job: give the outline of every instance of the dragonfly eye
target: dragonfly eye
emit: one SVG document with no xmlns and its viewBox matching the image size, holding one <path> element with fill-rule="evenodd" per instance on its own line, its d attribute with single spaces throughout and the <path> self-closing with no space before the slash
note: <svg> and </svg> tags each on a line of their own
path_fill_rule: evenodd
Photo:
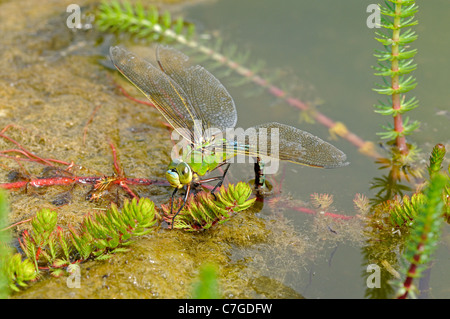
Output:
<svg viewBox="0 0 450 319">
<path fill-rule="evenodd" d="M 191 182 L 192 180 L 192 171 L 190 167 L 187 163 L 183 162 L 182 162 L 177 165 L 176 170 L 178 174 L 180 183 L 183 184 L 187 184 Z"/>
<path fill-rule="evenodd" d="M 170 184 L 173 187 L 178 188 L 182 187 L 182 184 L 180 182 L 179 174 L 177 173 L 176 169 L 169 169 L 166 173 L 165 175 L 167 180 Z"/>
</svg>

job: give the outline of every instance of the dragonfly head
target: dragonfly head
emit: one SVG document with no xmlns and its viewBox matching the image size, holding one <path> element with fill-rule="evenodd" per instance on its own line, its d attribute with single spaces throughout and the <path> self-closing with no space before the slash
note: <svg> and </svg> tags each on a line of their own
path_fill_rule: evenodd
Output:
<svg viewBox="0 0 450 319">
<path fill-rule="evenodd" d="M 190 167 L 187 163 L 180 161 L 176 160 L 169 165 L 169 169 L 166 173 L 166 178 L 171 185 L 173 187 L 177 188 L 181 188 L 185 185 L 190 183 L 193 179 L 193 175 L 192 171 Z"/>
</svg>

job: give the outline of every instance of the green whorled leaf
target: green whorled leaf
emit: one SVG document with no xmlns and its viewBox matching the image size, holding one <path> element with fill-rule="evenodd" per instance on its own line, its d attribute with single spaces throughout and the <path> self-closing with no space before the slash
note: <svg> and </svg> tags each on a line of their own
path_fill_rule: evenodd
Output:
<svg viewBox="0 0 450 319">
<path fill-rule="evenodd" d="M 419 104 L 418 100 L 414 97 L 413 97 L 408 100 L 409 101 L 403 102 L 402 100 L 401 109 L 401 114 L 405 113 L 406 112 L 414 109 L 419 106 Z"/>
<path fill-rule="evenodd" d="M 230 218 L 237 212 L 249 208 L 257 198 L 248 199 L 252 192 L 248 184 L 240 182 L 236 185 L 230 185 L 226 189 L 223 185 L 216 194 L 216 201 L 210 193 L 204 192 L 200 193 L 195 196 L 190 196 L 188 202 L 176 218 L 173 227 L 177 229 L 182 229 L 188 231 L 195 231 L 207 229 L 217 223 L 221 223 L 226 221 Z M 171 222 L 173 215 L 170 215 L 170 204 L 161 206 L 163 212 L 162 216 L 166 221 Z M 172 213 L 176 212 L 182 203 L 181 197 L 173 206 Z"/>
<path fill-rule="evenodd" d="M 391 64 L 383 63 L 381 63 L 385 61 L 381 61 L 377 63 L 379 65 L 377 66 L 372 66 L 372 69 L 382 72 L 386 72 L 391 70 Z"/>
<path fill-rule="evenodd" d="M 417 53 L 417 49 L 413 49 L 408 51 L 406 51 L 404 47 L 401 52 L 400 51 L 397 57 L 398 60 L 403 60 L 413 58 Z"/>
<path fill-rule="evenodd" d="M 141 21 L 145 19 L 145 10 L 140 1 L 139 1 L 135 3 L 134 7 L 135 13 L 138 19 Z"/>
<path fill-rule="evenodd" d="M 412 64 L 413 60 L 411 59 L 407 59 L 409 60 L 400 60 L 399 63 L 398 67 L 399 69 L 399 74 L 404 74 L 409 73 L 416 69 L 417 68 L 417 64 Z"/>
<path fill-rule="evenodd" d="M 421 193 L 416 193 L 410 197 L 406 195 L 403 197 L 401 202 L 395 202 L 391 211 L 390 212 L 390 216 L 392 224 L 396 226 L 402 226 L 410 222 L 409 226 L 412 226 L 415 219 L 418 213 L 419 208 L 424 204 L 425 200 L 425 196 Z"/>
<path fill-rule="evenodd" d="M 392 140 L 396 139 L 399 135 L 399 133 L 394 130 L 388 130 L 385 132 L 377 132 L 376 135 L 380 136 L 381 139 L 387 139 Z"/>
<path fill-rule="evenodd" d="M 115 255 L 111 254 L 103 254 L 98 256 L 94 259 L 97 260 L 98 260 L 102 261 L 107 260 L 113 257 Z"/>
<path fill-rule="evenodd" d="M 375 31 L 375 35 L 379 37 L 380 38 L 375 38 L 375 39 L 380 41 L 387 40 L 392 40 L 392 34 L 385 34 L 384 32 L 380 31 Z M 392 33 L 391 31 L 390 33 Z"/>
<path fill-rule="evenodd" d="M 390 95 L 392 95 L 394 92 L 394 90 L 390 87 L 383 86 L 378 84 L 375 85 L 379 86 L 383 88 L 377 89 L 371 89 L 381 94 Z"/>
<path fill-rule="evenodd" d="M 51 269 L 50 274 L 54 277 L 60 277 L 65 274 L 65 270 L 63 269 L 57 268 L 59 269 Z"/>
<path fill-rule="evenodd" d="M 418 12 L 418 6 L 414 4 L 412 4 L 409 6 L 405 7 L 406 3 L 402 3 L 402 10 L 399 16 L 403 19 L 407 17 L 410 17 L 414 15 Z M 403 20 L 402 22 L 404 23 Z M 410 20 L 406 20 L 408 21 Z M 407 23 L 409 22 L 405 22 Z"/>
<path fill-rule="evenodd" d="M 52 267 L 58 268 L 62 267 L 66 267 L 69 263 L 70 265 L 70 261 L 63 259 L 57 259 L 53 262 Z"/>
<path fill-rule="evenodd" d="M 212 264 L 206 264 L 201 267 L 199 274 L 199 278 L 195 284 L 194 282 L 193 289 L 193 299 L 215 299 L 220 298 L 220 294 L 218 284 L 218 271 L 216 266 Z"/>
<path fill-rule="evenodd" d="M 374 52 L 375 52 L 374 55 L 380 62 L 392 60 L 392 54 L 391 50 L 386 50 L 384 51 L 375 49 Z"/>
<path fill-rule="evenodd" d="M 380 103 L 373 106 L 377 109 L 374 112 L 384 115 L 397 116 L 398 114 L 402 114 L 406 113 L 406 112 L 414 109 L 419 106 L 418 101 L 414 96 L 407 101 L 405 102 L 402 101 L 399 109 L 394 109 L 391 104 L 384 103 L 380 101 L 377 102 Z M 392 100 L 388 102 L 392 103 Z"/>
<path fill-rule="evenodd" d="M 128 32 L 140 38 L 147 38 L 151 40 L 160 40 L 163 35 L 171 37 L 174 36 L 170 33 L 166 33 L 165 30 L 170 29 L 175 34 L 180 35 L 184 32 L 189 35 L 194 29 L 193 24 L 186 24 L 182 18 L 175 20 L 172 19 L 170 12 L 166 11 L 160 14 L 157 8 L 152 6 L 145 10 L 140 3 L 133 5 L 127 0 L 122 3 L 116 2 L 109 4 L 105 2 L 100 5 L 96 21 L 97 25 L 101 31 L 109 30 L 115 32 Z"/>
<path fill-rule="evenodd" d="M 442 163 L 444 159 L 446 152 L 445 146 L 442 144 L 438 144 L 436 145 L 435 145 L 432 151 L 430 156 L 428 169 L 429 173 L 430 177 L 431 176 L 440 171 L 442 166 Z"/>
<path fill-rule="evenodd" d="M 196 31 L 195 26 L 194 24 L 190 23 L 189 25 L 188 23 L 185 33 L 185 35 L 187 39 L 191 39 L 195 34 Z"/>
<path fill-rule="evenodd" d="M 405 251 L 404 250 L 403 256 L 411 265 L 416 265 L 403 270 L 404 274 L 408 277 L 413 278 L 418 278 L 424 270 L 428 268 L 428 265 L 439 241 L 442 225 L 444 221 L 443 216 L 443 211 L 444 203 L 442 195 L 444 188 L 448 183 L 448 177 L 440 173 L 437 173 L 431 177 L 430 182 L 424 193 L 426 198 L 425 203 L 419 207 L 419 212 L 416 218 L 416 222 L 410 233 Z M 402 285 L 402 295 L 410 292 L 410 286 Z"/>
<path fill-rule="evenodd" d="M 161 23 L 164 28 L 169 29 L 171 27 L 172 21 L 171 15 L 169 11 L 165 11 L 161 16 Z"/>
<path fill-rule="evenodd" d="M 175 33 L 180 34 L 183 32 L 184 26 L 184 22 L 183 18 L 179 17 L 181 18 L 176 19 L 174 23 L 172 28 Z"/>
<path fill-rule="evenodd" d="M 147 15 L 147 20 L 151 22 L 152 25 L 154 25 L 158 24 L 159 20 L 159 11 L 154 7 L 152 7 L 148 10 Z"/>
<path fill-rule="evenodd" d="M 398 14 L 394 7 L 390 5 L 385 1 L 385 6 L 379 6 L 380 8 L 380 12 L 382 15 L 389 16 L 397 16 L 401 18 L 405 18 L 413 15 L 417 13 L 418 9 L 417 5 L 415 5 L 414 1 L 402 1 L 401 5 L 402 5 L 400 12 Z M 390 1 L 394 3 L 396 2 L 394 1 L 388 0 Z"/>
<path fill-rule="evenodd" d="M 98 248 L 98 251 L 102 251 L 109 247 L 108 242 L 106 239 L 96 238 L 92 243 L 97 250 Z"/>
<path fill-rule="evenodd" d="M 27 286 L 27 281 L 31 281 L 36 279 L 39 273 L 36 270 L 34 264 L 28 259 L 22 260 L 21 254 L 17 253 L 15 254 L 8 254 L 1 264 L 2 269 L 7 276 L 8 280 L 8 284 L 11 289 L 15 291 L 19 291 L 19 287 L 23 287 Z"/>
<path fill-rule="evenodd" d="M 26 230 L 22 233 L 21 239 L 20 237 L 19 240 L 19 244 L 24 252 L 28 259 L 34 261 L 36 271 L 39 271 L 36 258 L 37 253 L 37 249 L 36 245 L 37 245 L 30 233 Z"/>
<path fill-rule="evenodd" d="M 393 89 L 393 94 L 398 94 L 405 93 L 413 89 L 417 86 L 417 83 L 414 77 L 411 76 L 406 79 L 405 79 L 401 76 L 400 75 L 399 84 L 399 88 L 397 89 Z"/>
<path fill-rule="evenodd" d="M 130 2 L 126 1 L 123 1 L 122 4 L 122 6 L 126 14 L 127 13 L 129 15 L 134 15 L 134 10 Z"/>
<path fill-rule="evenodd" d="M 388 29 L 395 29 L 393 22 L 389 19 L 384 16 L 381 16 L 380 26 L 383 28 Z"/>
<path fill-rule="evenodd" d="M 400 35 L 398 42 L 397 40 L 397 42 L 400 46 L 404 46 L 406 44 L 410 43 L 414 41 L 418 38 L 417 34 L 412 30 L 409 29 Z"/>
<path fill-rule="evenodd" d="M 122 253 L 130 251 L 130 249 L 129 248 L 119 247 L 111 251 L 111 253 L 115 254 L 116 253 Z"/>
<path fill-rule="evenodd" d="M 45 231 L 49 232 L 53 231 L 56 226 L 57 220 L 57 213 L 54 211 L 49 210 L 51 209 L 44 208 L 36 214 L 36 216 L 32 219 L 31 223 L 35 232 L 41 232 Z"/>
<path fill-rule="evenodd" d="M 387 107 L 387 108 L 381 105 L 375 105 L 376 108 L 378 108 L 378 110 L 374 110 L 374 112 L 384 115 L 390 115 L 395 116 L 396 110 L 391 107 Z"/>
<path fill-rule="evenodd" d="M 371 67 L 374 69 L 381 72 L 375 73 L 375 75 L 380 76 L 387 76 L 392 78 L 396 76 L 403 75 L 411 72 L 415 70 L 417 66 L 416 64 L 412 64 L 412 60 L 401 60 L 403 61 L 399 61 L 397 70 L 396 71 L 392 70 L 390 65 L 388 66 L 382 65 L 384 64 L 379 63 L 379 67 Z"/>
<path fill-rule="evenodd" d="M 56 269 L 69 264 L 74 260 L 78 262 L 91 258 L 104 259 L 110 258 L 116 252 L 122 252 L 128 249 L 123 247 L 131 243 L 130 236 L 140 236 L 149 233 L 156 222 L 154 203 L 148 199 L 142 199 L 138 202 L 135 200 L 131 202 L 125 201 L 126 210 L 119 211 L 116 206 L 112 205 L 111 209 L 105 212 L 89 214 L 84 217 L 82 223 L 76 229 L 69 224 L 68 231 L 54 224 L 57 218 L 56 213 L 48 210 L 43 210 L 34 217 L 33 228 L 32 232 L 24 231 L 18 242 L 27 256 L 25 265 L 30 264 L 35 273 L 35 278 L 39 275 L 38 258 L 40 264 L 45 261 L 49 266 L 49 270 L 55 275 L 61 273 Z M 23 282 L 27 276 L 14 278 L 16 285 L 25 285 Z M 47 245 L 43 244 L 41 236 L 48 233 L 46 239 Z M 10 265 L 20 267 L 16 261 Z"/>
<path fill-rule="evenodd" d="M 40 211 L 32 218 L 31 222 L 33 230 L 33 238 L 38 246 L 42 246 L 47 244 L 49 237 L 51 233 L 55 229 L 57 221 L 57 213 L 45 208 Z"/>
<path fill-rule="evenodd" d="M 401 22 L 400 27 L 401 28 L 405 28 L 414 26 L 418 24 L 418 21 L 413 19 L 415 18 L 414 17 L 410 17 L 410 18 L 405 20 Z"/>
<path fill-rule="evenodd" d="M 78 234 L 76 230 L 71 227 L 69 227 L 70 233 L 73 235 L 70 238 L 74 247 L 80 255 L 81 259 L 85 260 L 89 258 L 92 253 L 94 248 L 92 244 L 91 243 L 93 239 L 92 235 L 87 232 L 82 230 L 81 234 Z"/>
<path fill-rule="evenodd" d="M 405 121 L 403 123 L 403 127 L 404 129 L 402 133 L 404 135 L 409 135 L 413 133 L 418 127 L 419 129 L 420 123 L 419 121 L 415 121 L 410 124 L 409 123 L 409 117 L 406 117 Z"/>
</svg>

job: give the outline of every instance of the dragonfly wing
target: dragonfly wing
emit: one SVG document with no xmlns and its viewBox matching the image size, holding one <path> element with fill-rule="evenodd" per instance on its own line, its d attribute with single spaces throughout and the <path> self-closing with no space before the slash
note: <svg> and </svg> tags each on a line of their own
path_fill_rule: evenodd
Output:
<svg viewBox="0 0 450 319">
<path fill-rule="evenodd" d="M 194 65 L 189 61 L 189 57 L 178 51 L 170 47 L 162 46 L 158 46 L 157 51 L 157 60 L 164 73 L 169 75 L 175 82 L 179 84 L 185 93 L 189 96 L 191 104 L 199 115 L 201 120 L 207 123 L 203 125 L 207 128 L 215 128 L 222 132 L 226 129 L 235 127 L 237 120 L 237 114 L 234 102 L 231 96 L 221 82 L 205 69 L 198 65 Z"/>
<path fill-rule="evenodd" d="M 190 104 L 188 97 L 181 86 L 176 83 L 172 78 L 148 62 L 125 49 L 117 46 L 110 48 L 110 56 L 112 61 L 118 70 L 144 94 L 155 106 L 163 115 L 172 127 L 182 136 L 192 144 L 194 140 L 194 122 L 197 116 L 193 112 L 194 109 Z"/>
<path fill-rule="evenodd" d="M 237 146 L 237 153 L 246 153 L 247 155 L 264 158 L 266 156 L 309 166 L 325 168 L 335 168 L 345 166 L 349 164 L 346 160 L 346 155 L 334 146 L 327 142 L 309 133 L 288 125 L 282 124 L 276 122 L 272 122 L 255 126 L 246 130 L 246 135 L 244 139 L 240 136 L 235 137 L 235 141 L 241 141 L 238 145 L 241 145 L 243 140 L 246 146 Z M 258 137 L 256 140 L 255 135 Z"/>
</svg>

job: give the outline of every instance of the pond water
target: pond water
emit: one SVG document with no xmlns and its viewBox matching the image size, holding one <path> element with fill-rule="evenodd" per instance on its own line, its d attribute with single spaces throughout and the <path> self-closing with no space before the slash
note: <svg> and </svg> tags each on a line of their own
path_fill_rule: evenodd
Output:
<svg viewBox="0 0 450 319">
<path fill-rule="evenodd" d="M 248 211 L 237 216 L 227 223 L 197 234 L 160 229 L 133 244 L 133 250 L 103 262 L 90 261 L 81 265 L 81 289 L 67 288 L 66 277 L 54 278 L 46 277 L 12 297 L 21 298 L 187 298 L 203 261 L 214 262 L 219 268 L 219 281 L 225 298 L 343 298 L 392 297 L 392 289 L 386 282 L 393 277 L 384 269 L 381 288 L 369 288 L 366 281 L 370 264 L 382 265 L 383 258 L 374 259 L 366 245 L 363 223 L 352 201 L 357 193 L 372 198 L 376 192 L 370 188 L 374 178 L 387 173 L 379 170 L 372 157 L 363 154 L 344 138 L 334 139 L 326 126 L 306 121 L 304 113 L 278 98 L 250 83 L 237 85 L 242 77 L 234 72 L 224 77 L 225 66 L 214 68 L 210 59 L 201 63 L 222 81 L 234 99 L 238 114 L 237 126 L 245 128 L 262 123 L 276 121 L 294 126 L 327 140 L 346 153 L 351 165 L 347 167 L 325 170 L 283 162 L 277 175 L 268 176 L 278 191 Z M 66 7 L 74 1 L 41 1 L 37 7 L 33 1 L 2 1 L 0 5 L 0 128 L 15 124 L 6 133 L 31 151 L 43 157 L 75 162 L 75 174 L 86 176 L 111 175 L 113 171 L 110 141 L 116 146 L 120 163 L 128 177 L 163 180 L 171 149 L 170 133 L 162 123 L 163 119 L 156 110 L 128 99 L 115 88 L 117 82 L 137 98 L 144 99 L 116 73 L 102 65 L 110 44 L 121 44 L 146 57 L 154 54 L 151 46 L 91 31 L 73 31 L 64 27 Z M 205 35 L 204 45 L 213 46 L 220 38 L 224 50 L 236 45 L 236 53 L 250 51 L 246 67 L 260 60 L 266 62 L 261 74 L 292 97 L 308 103 L 364 140 L 374 142 L 375 150 L 382 154 L 377 133 L 390 119 L 374 113 L 373 106 L 380 97 L 372 90 L 379 81 L 371 68 L 376 62 L 373 52 L 381 47 L 374 39 L 374 30 L 366 27 L 367 7 L 373 1 L 351 0 L 342 1 L 256 0 L 220 0 L 169 4 L 163 7 L 196 24 L 198 33 Z M 447 74 L 450 45 L 446 37 L 450 24 L 446 16 L 450 4 L 446 0 L 420 3 L 417 31 L 419 39 L 412 45 L 420 50 L 415 60 L 419 67 L 414 73 L 419 85 L 412 93 L 420 100 L 420 107 L 407 115 L 421 121 L 421 127 L 410 139 L 424 151 L 421 158 L 425 166 L 431 148 L 437 143 L 450 144 L 450 110 Z M 84 200 L 89 187 L 76 186 L 72 190 L 65 187 L 11 191 L 12 222 L 30 218 L 42 207 L 57 210 L 61 225 L 78 223 L 85 213 L 106 208 L 110 201 L 123 199 L 126 195 L 115 189 L 94 203 Z M 437 298 L 450 297 L 447 285 L 449 230 L 445 224 L 442 241 L 432 267 L 421 281 L 422 297 Z M 42 165 L 34 163 L 21 164 L 1 157 L 2 182 L 6 182 L 9 171 L 25 169 L 30 176 L 42 176 Z M 166 204 L 172 192 L 169 186 L 136 187 L 137 194 L 153 199 L 157 205 Z M 350 221 L 320 214 L 312 194 L 330 194 L 334 201 L 325 211 L 340 216 L 354 216 Z M 253 168 L 249 163 L 231 166 L 228 182 L 252 180 Z M 54 206 L 54 199 L 68 191 L 71 198 L 65 206 Z M 178 49 L 195 58 L 203 58 L 195 51 L 176 44 Z M 81 7 L 91 11 L 95 2 L 79 2 Z M 12 149 L 11 143 L 2 139 L 0 149 Z M 14 230 L 15 235 L 30 226 L 24 223 Z"/>
</svg>

